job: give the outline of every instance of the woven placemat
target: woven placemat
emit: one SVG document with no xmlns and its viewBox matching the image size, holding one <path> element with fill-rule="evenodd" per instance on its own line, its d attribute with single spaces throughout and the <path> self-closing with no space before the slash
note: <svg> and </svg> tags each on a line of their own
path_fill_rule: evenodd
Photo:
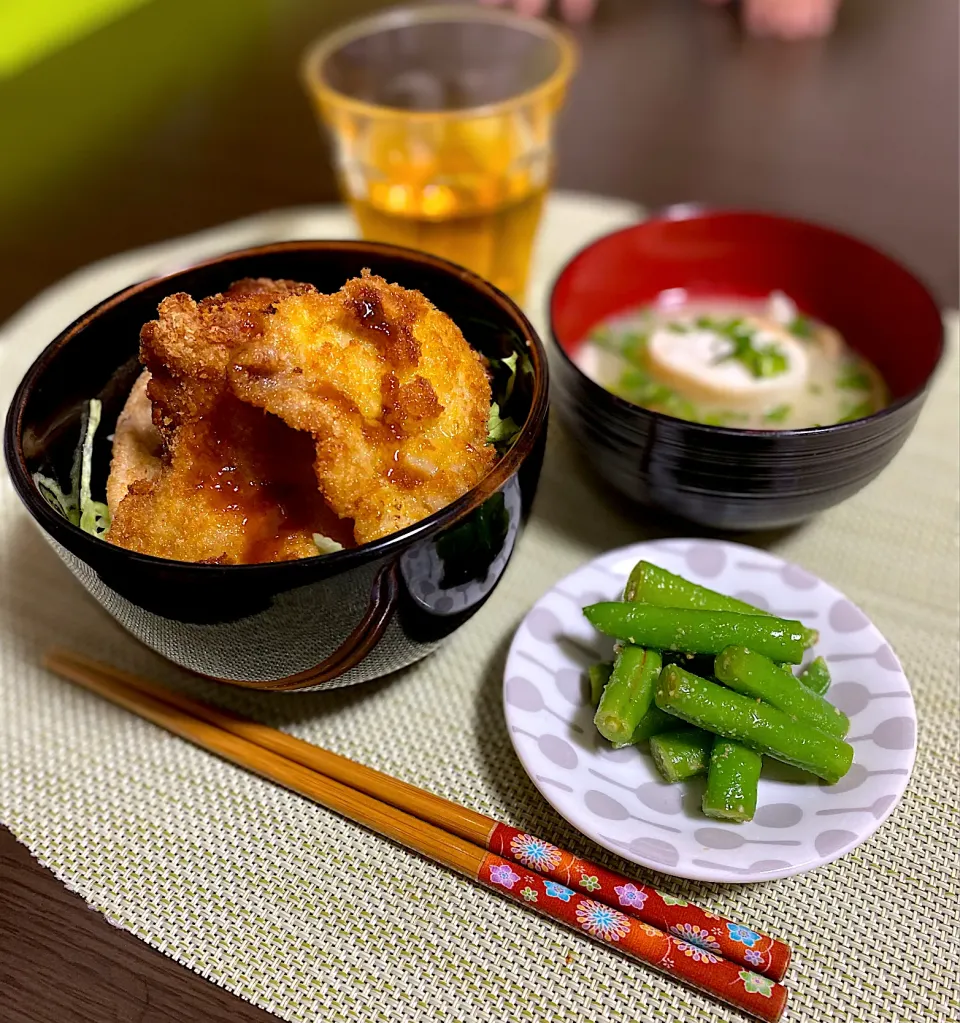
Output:
<svg viewBox="0 0 960 1023">
<path fill-rule="evenodd" d="M 705 1020 L 740 1018 L 712 1002 L 552 924 L 56 679 L 36 666 L 42 650 L 57 642 L 197 693 L 535 833 L 737 919 L 752 921 L 795 946 L 788 1019 L 818 1021 L 945 1021 L 957 1018 L 960 945 L 958 922 L 958 414 L 957 319 L 948 320 L 951 352 L 914 434 L 887 472 L 855 498 L 799 529 L 749 539 L 825 577 L 863 607 L 893 644 L 913 685 L 920 722 L 918 759 L 907 795 L 873 839 L 836 863 L 799 877 L 752 886 L 693 884 L 635 870 L 589 844 L 553 813 L 520 770 L 503 725 L 500 691 L 507 642 L 523 613 L 553 582 L 601 550 L 667 532 L 599 488 L 555 422 L 534 517 L 494 598 L 433 657 L 386 680 L 347 690 L 303 695 L 261 695 L 192 680 L 136 643 L 88 598 L 28 520 L 4 474 L 0 482 L 0 818 L 41 862 L 108 919 L 215 982 L 288 1020 L 359 1021 Z M 340 210 L 297 210 L 271 214 L 94 266 L 39 297 L 0 331 L 0 409 L 35 352 L 83 308 L 134 279 L 239 245 L 284 238 L 344 236 L 351 228 Z M 540 244 L 531 304 L 536 318 L 555 269 L 584 241 L 638 215 L 627 205 L 563 195 L 551 200 Z"/>
</svg>

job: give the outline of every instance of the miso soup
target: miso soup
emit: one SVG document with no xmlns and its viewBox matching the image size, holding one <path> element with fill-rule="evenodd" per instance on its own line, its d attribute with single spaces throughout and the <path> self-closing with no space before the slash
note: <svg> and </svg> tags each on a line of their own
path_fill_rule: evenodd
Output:
<svg viewBox="0 0 960 1023">
<path fill-rule="evenodd" d="M 580 347 L 576 360 L 582 371 L 611 392 L 645 408 L 699 423 L 755 430 L 782 430 L 834 424 L 868 416 L 889 404 L 887 388 L 875 366 L 851 349 L 833 327 L 801 314 L 787 296 L 776 292 L 765 301 L 727 299 L 691 300 L 681 288 L 662 293 L 655 303 L 604 321 Z"/>
</svg>

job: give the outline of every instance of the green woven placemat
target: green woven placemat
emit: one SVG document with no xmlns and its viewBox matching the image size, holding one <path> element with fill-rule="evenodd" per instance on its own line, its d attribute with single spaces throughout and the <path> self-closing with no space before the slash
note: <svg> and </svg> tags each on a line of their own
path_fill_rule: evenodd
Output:
<svg viewBox="0 0 960 1023">
<path fill-rule="evenodd" d="M 88 598 L 33 527 L 2 476 L 0 495 L 0 820 L 70 887 L 115 923 L 226 988 L 289 1020 L 359 1021 L 396 1020 L 532 1021 L 541 1019 L 691 1021 L 741 1017 L 181 741 L 39 670 L 38 657 L 51 643 L 66 645 L 212 699 L 626 871 L 735 919 L 751 921 L 794 945 L 789 1021 L 948 1021 L 959 1015 L 960 931 L 958 927 L 958 426 L 957 317 L 949 318 L 950 354 L 912 437 L 889 469 L 860 495 L 799 529 L 752 540 L 828 579 L 863 607 L 893 644 L 913 685 L 920 722 L 918 760 L 905 800 L 871 840 L 840 861 L 802 876 L 757 885 L 721 886 L 679 881 L 635 870 L 589 844 L 553 813 L 524 775 L 511 750 L 502 717 L 500 691 L 506 646 L 523 613 L 552 583 L 597 552 L 665 532 L 597 486 L 554 423 L 534 517 L 494 598 L 433 657 L 389 679 L 339 692 L 262 696 L 191 680 L 136 643 Z M 0 332 L 0 408 L 32 354 L 77 312 L 129 280 L 216 250 L 272 238 L 343 235 L 350 227 L 340 211 L 306 211 L 270 215 L 94 267 L 37 300 Z M 555 267 L 587 238 L 636 216 L 629 206 L 560 195 L 550 203 L 530 302 L 536 314 Z"/>
</svg>

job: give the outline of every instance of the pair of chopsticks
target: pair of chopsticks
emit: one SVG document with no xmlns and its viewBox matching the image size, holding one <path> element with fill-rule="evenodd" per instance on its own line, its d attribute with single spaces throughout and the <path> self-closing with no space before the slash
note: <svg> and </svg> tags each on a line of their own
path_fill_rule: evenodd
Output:
<svg viewBox="0 0 960 1023">
<path fill-rule="evenodd" d="M 280 731 L 204 703 L 76 653 L 54 649 L 43 658 L 47 668 L 195 744 L 307 798 L 574 929 L 769 1023 L 779 1020 L 788 993 L 780 983 L 790 958 L 790 947 L 758 931 L 729 921 L 640 884 L 488 817 Z"/>
</svg>

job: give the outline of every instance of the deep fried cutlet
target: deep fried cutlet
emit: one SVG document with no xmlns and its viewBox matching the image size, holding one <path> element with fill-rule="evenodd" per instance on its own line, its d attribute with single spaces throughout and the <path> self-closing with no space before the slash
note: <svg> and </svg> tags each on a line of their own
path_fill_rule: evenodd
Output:
<svg viewBox="0 0 960 1023">
<path fill-rule="evenodd" d="M 483 363 L 453 322 L 418 292 L 404 290 L 366 272 L 335 295 L 320 295 L 312 286 L 282 281 L 246 280 L 199 304 L 183 293 L 162 301 L 158 317 L 141 331 L 141 359 L 149 373 L 145 397 L 135 390 L 121 423 L 109 484 L 114 521 L 106 538 L 133 550 L 175 559 L 230 564 L 280 560 L 317 554 L 312 534 L 320 533 L 345 545 L 375 539 L 418 521 L 470 490 L 490 468 L 495 452 L 486 442 L 490 389 Z M 161 449 L 159 462 L 141 450 L 149 432 L 139 421 L 148 398 Z"/>
<path fill-rule="evenodd" d="M 236 349 L 227 372 L 235 393 L 245 402 L 273 412 L 292 428 L 312 434 L 316 447 L 316 478 L 330 506 L 341 517 L 354 519 L 356 541 L 363 543 L 404 528 L 452 502 L 476 485 L 492 465 L 496 453 L 486 442 L 491 393 L 484 365 L 451 318 L 437 310 L 420 292 L 405 290 L 365 271 L 362 277 L 347 282 L 338 294 L 327 296 L 310 290 L 279 299 L 262 330 Z"/>
<path fill-rule="evenodd" d="M 176 442 L 176 430 L 182 424 L 195 424 L 201 421 L 220 397 L 231 392 L 227 376 L 227 369 L 235 350 L 250 339 L 261 334 L 275 304 L 283 298 L 315 290 L 312 286 L 283 280 L 245 279 L 235 283 L 225 292 L 197 303 L 186 293 L 173 294 L 159 303 L 157 320 L 148 322 L 140 332 L 140 358 L 151 375 L 148 391 L 152 404 L 154 422 L 171 451 Z"/>
<path fill-rule="evenodd" d="M 223 294 L 196 304 L 187 294 L 174 295 L 160 303 L 158 320 L 148 323 L 141 332 L 141 359 L 152 375 L 147 387 L 155 425 L 164 443 L 159 474 L 133 482 L 117 505 L 107 537 L 113 543 L 144 553 L 178 560 L 230 564 L 282 560 L 317 554 L 312 538 L 314 531 L 350 543 L 350 523 L 343 523 L 326 507 L 312 471 L 313 447 L 309 437 L 289 428 L 281 420 L 239 400 L 229 386 L 226 371 L 233 349 L 262 332 L 265 318 L 278 300 L 308 290 L 309 286 L 269 281 L 242 281 Z"/>
</svg>

